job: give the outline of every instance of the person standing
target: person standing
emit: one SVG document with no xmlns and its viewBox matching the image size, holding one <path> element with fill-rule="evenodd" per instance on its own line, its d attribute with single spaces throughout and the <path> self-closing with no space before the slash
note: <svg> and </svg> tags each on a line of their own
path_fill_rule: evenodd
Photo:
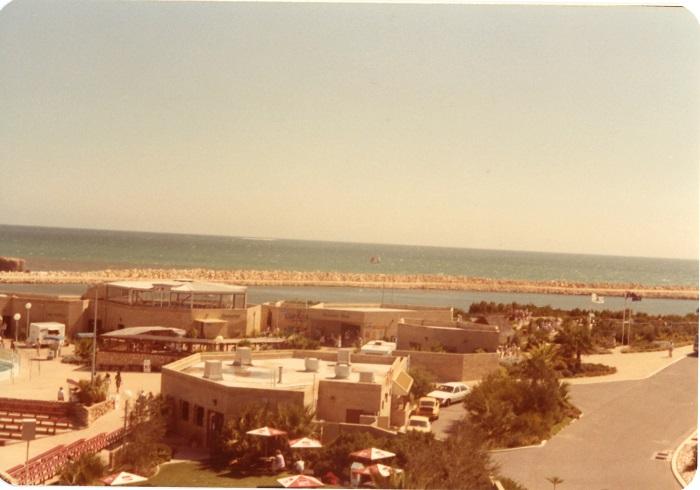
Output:
<svg viewBox="0 0 700 490">
<path fill-rule="evenodd" d="M 119 393 L 120 387 L 122 383 L 122 379 L 120 370 L 118 370 L 115 376 L 116 392 Z"/>
<path fill-rule="evenodd" d="M 61 402 L 65 401 L 65 397 L 63 389 L 63 387 L 59 387 L 57 398 L 58 401 Z"/>
<path fill-rule="evenodd" d="M 111 377 L 110 373 L 107 373 L 105 377 L 105 383 L 107 387 L 107 392 L 109 395 L 109 393 L 111 389 Z"/>
<path fill-rule="evenodd" d="M 669 346 L 669 358 L 671 358 L 673 354 L 674 345 L 673 341 L 670 341 Z"/>
</svg>

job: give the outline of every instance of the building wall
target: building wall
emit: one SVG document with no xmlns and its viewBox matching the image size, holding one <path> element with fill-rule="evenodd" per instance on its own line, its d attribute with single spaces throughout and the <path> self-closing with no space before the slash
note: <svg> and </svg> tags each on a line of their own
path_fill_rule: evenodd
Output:
<svg viewBox="0 0 700 490">
<path fill-rule="evenodd" d="M 189 358 L 174 362 L 168 367 L 163 368 L 161 375 L 161 390 L 164 397 L 173 401 L 175 410 L 175 415 L 173 419 L 174 428 L 177 433 L 195 441 L 201 445 L 206 445 L 206 429 L 208 413 L 213 412 L 223 413 L 224 423 L 247 405 L 264 403 L 275 404 L 289 403 L 310 406 L 313 402 L 313 394 L 310 386 L 298 389 L 281 389 L 249 388 L 225 386 L 215 381 L 211 381 L 200 377 L 195 377 L 175 371 L 171 368 L 184 361 L 189 363 Z M 197 425 L 195 421 L 195 406 L 204 407 L 204 422 L 202 426 Z M 189 402 L 189 420 L 184 421 L 181 416 L 181 401 Z M 203 354 L 201 359 L 216 358 L 216 355 Z"/>
<path fill-rule="evenodd" d="M 487 325 L 480 329 L 464 328 L 441 328 L 428 325 L 424 326 L 405 324 L 399 324 L 398 331 L 397 348 L 404 350 L 425 350 L 430 351 L 432 347 L 440 346 L 449 352 L 462 353 L 472 353 L 480 349 L 486 352 L 495 352 L 499 344 L 499 332 L 494 329 L 489 330 Z"/>
<path fill-rule="evenodd" d="M 439 382 L 465 381 L 482 379 L 485 375 L 499 369 L 499 361 L 497 353 L 458 354 L 403 350 L 398 350 L 393 353 L 399 356 L 410 356 L 409 367 L 419 366 L 429 370 L 435 374 Z"/>
<path fill-rule="evenodd" d="M 122 328 L 140 326 L 161 326 L 188 330 L 196 325 L 195 319 L 218 319 L 225 320 L 228 324 L 214 324 L 203 328 L 204 338 L 214 338 L 219 335 L 230 338 L 243 337 L 246 331 L 248 313 L 246 309 L 198 309 L 138 306 L 133 306 L 111 301 L 102 301 L 98 303 L 100 311 L 101 331 L 106 332 Z"/>
<path fill-rule="evenodd" d="M 319 387 L 316 417 L 321 420 L 335 422 L 348 422 L 348 410 L 358 410 L 372 415 L 385 416 L 389 415 L 389 402 L 382 403 L 384 388 L 384 383 L 370 383 L 346 382 L 331 380 L 320 380 Z"/>
<path fill-rule="evenodd" d="M 13 294 L 0 299 L 0 314 L 9 327 L 5 333 L 5 337 L 14 337 L 15 322 L 12 318 L 16 312 L 23 316 L 18 323 L 20 338 L 23 338 L 27 327 L 27 312 L 24 305 L 29 302 L 32 306 L 29 316 L 29 322 L 58 322 L 66 325 L 66 336 L 70 338 L 78 332 L 87 330 L 87 324 L 90 317 L 89 302 L 77 296 L 22 294 Z"/>
<path fill-rule="evenodd" d="M 428 321 L 452 321 L 452 308 L 423 308 L 406 305 L 386 305 L 386 307 L 402 311 L 367 311 L 348 309 L 342 309 L 342 305 L 333 304 L 333 308 L 308 307 L 305 303 L 284 302 L 279 306 L 267 304 L 262 306 L 262 315 L 263 319 L 261 327 L 264 332 L 268 327 L 273 330 L 307 332 L 317 335 L 333 336 L 341 334 L 341 326 L 357 326 L 360 330 L 359 334 L 365 341 L 397 336 L 397 323 L 402 319 L 418 319 Z"/>
</svg>

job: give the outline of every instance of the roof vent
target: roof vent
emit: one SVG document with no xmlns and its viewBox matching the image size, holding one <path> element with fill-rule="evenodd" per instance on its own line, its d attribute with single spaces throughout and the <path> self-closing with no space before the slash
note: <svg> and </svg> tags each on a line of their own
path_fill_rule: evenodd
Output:
<svg viewBox="0 0 700 490">
<path fill-rule="evenodd" d="M 341 379 L 346 379 L 349 377 L 350 373 L 350 366 L 346 364 L 336 364 L 335 369 L 335 374 L 336 378 Z"/>
<path fill-rule="evenodd" d="M 233 365 L 235 366 L 248 365 L 252 365 L 252 352 L 250 347 L 237 347 L 234 356 L 234 361 Z"/>
<path fill-rule="evenodd" d="M 219 360 L 205 360 L 204 374 L 204 378 L 214 380 L 223 380 L 222 369 L 222 362 Z"/>
<path fill-rule="evenodd" d="M 316 358 L 305 358 L 305 370 L 309 372 L 318 372 L 319 368 L 319 360 Z"/>
<path fill-rule="evenodd" d="M 339 349 L 337 352 L 337 364 L 343 364 L 350 365 L 351 363 L 351 349 Z"/>
<path fill-rule="evenodd" d="M 374 373 L 370 371 L 365 371 L 367 372 L 360 372 L 359 375 L 359 380 L 360 382 L 369 383 L 374 383 Z"/>
</svg>

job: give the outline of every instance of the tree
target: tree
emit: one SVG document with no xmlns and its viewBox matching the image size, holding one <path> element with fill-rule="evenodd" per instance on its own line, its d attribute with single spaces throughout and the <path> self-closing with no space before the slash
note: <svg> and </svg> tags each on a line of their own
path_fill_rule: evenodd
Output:
<svg viewBox="0 0 700 490">
<path fill-rule="evenodd" d="M 59 477 L 59 483 L 62 485 L 67 485 L 86 486 L 95 484 L 98 479 L 105 475 L 106 466 L 97 454 L 83 454 L 78 459 L 67 464 L 62 470 Z"/>
<path fill-rule="evenodd" d="M 125 468 L 141 474 L 150 474 L 155 468 L 159 464 L 170 459 L 172 450 L 162 441 L 166 433 L 167 425 L 168 408 L 160 395 L 156 397 L 151 396 L 140 396 L 137 400 L 133 409 L 129 415 L 129 431 L 124 449 L 120 456 L 120 461 Z"/>
<path fill-rule="evenodd" d="M 434 373 L 428 369 L 421 366 L 414 366 L 409 370 L 409 374 L 413 379 L 413 384 L 410 391 L 413 397 L 418 398 L 425 396 L 428 393 L 433 390 L 433 386 L 437 379 Z"/>
<path fill-rule="evenodd" d="M 561 346 L 561 353 L 568 362 L 570 368 L 577 372 L 581 371 L 581 358 L 582 354 L 588 354 L 593 352 L 593 346 L 590 333 L 588 327 L 571 320 L 567 320 L 555 337 L 555 342 Z M 575 360 L 572 364 L 573 358 Z"/>
<path fill-rule="evenodd" d="M 547 478 L 547 479 L 553 486 L 553 490 L 556 490 L 557 485 L 562 483 L 565 481 L 563 480 L 557 476 L 552 476 Z"/>
</svg>

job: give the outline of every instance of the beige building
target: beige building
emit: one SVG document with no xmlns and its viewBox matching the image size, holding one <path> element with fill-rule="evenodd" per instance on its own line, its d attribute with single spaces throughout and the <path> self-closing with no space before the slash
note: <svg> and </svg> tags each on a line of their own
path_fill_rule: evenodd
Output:
<svg viewBox="0 0 700 490">
<path fill-rule="evenodd" d="M 328 303 L 311 304 L 302 302 L 280 301 L 263 305 L 263 330 L 286 332 L 302 332 L 314 338 L 324 338 L 327 345 L 337 345 L 333 340 L 341 337 L 344 347 L 352 346 L 361 338 L 363 342 L 397 337 L 397 325 L 401 319 L 409 319 L 437 321 L 452 321 L 453 308 L 404 305 Z"/>
<path fill-rule="evenodd" d="M 248 363 L 246 349 L 240 349 L 235 353 L 198 353 L 162 367 L 161 392 L 175 406 L 174 429 L 194 441 L 208 445 L 230 417 L 235 416 L 245 405 L 267 403 L 288 403 L 314 407 L 317 420 L 330 423 L 365 424 L 384 428 L 399 427 L 405 424 L 409 413 L 408 394 L 413 381 L 407 373 L 407 358 L 351 355 L 350 364 L 346 364 L 349 352 L 283 351 L 253 353 Z"/>
<path fill-rule="evenodd" d="M 404 320 L 398 323 L 397 349 L 402 350 L 429 351 L 441 351 L 454 353 L 496 352 L 499 342 L 500 333 L 497 326 L 458 321 L 448 322 Z"/>
<path fill-rule="evenodd" d="M 215 283 L 163 280 L 159 281 L 122 281 L 107 283 L 92 288 L 84 294 L 84 298 L 98 301 L 98 330 L 102 333 L 129 327 L 158 325 L 163 327 L 180 328 L 194 333 L 201 338 L 213 339 L 219 336 L 226 338 L 242 337 L 253 334 L 260 327 L 261 307 L 247 307 L 246 287 Z"/>
<path fill-rule="evenodd" d="M 0 294 L 0 315 L 2 319 L 0 324 L 5 324 L 7 327 L 3 335 L 7 338 L 15 338 L 15 328 L 18 327 L 18 338 L 22 339 L 27 334 L 29 322 L 57 322 L 66 325 L 66 336 L 71 337 L 76 333 L 86 329 L 90 318 L 89 301 L 85 300 L 78 296 L 72 295 L 53 295 L 22 293 Z M 16 313 L 21 314 L 21 318 L 17 323 L 13 318 Z M 32 305 L 30 309 L 25 308 L 28 302 Z"/>
</svg>

